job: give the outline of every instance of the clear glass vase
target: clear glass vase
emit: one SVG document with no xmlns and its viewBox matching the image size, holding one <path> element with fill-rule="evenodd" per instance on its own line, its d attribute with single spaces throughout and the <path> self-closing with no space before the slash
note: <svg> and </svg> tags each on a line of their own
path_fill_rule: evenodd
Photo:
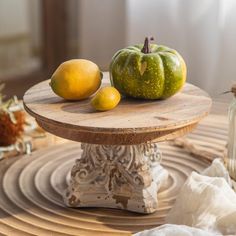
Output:
<svg viewBox="0 0 236 236">
<path fill-rule="evenodd" d="M 229 172 L 229 174 L 235 181 L 236 179 L 236 98 L 235 96 L 229 107 L 228 115 L 229 121 L 228 146 L 228 150 L 226 162 L 227 168 Z"/>
</svg>

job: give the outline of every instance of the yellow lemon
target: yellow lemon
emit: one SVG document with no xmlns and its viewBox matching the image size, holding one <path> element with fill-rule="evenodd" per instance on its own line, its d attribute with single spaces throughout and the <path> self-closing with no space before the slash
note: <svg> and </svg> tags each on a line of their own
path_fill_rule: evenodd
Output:
<svg viewBox="0 0 236 236">
<path fill-rule="evenodd" d="M 119 92 L 116 88 L 112 87 L 104 87 L 99 90 L 96 95 L 92 98 L 91 103 L 92 107 L 96 110 L 101 111 L 105 111 L 110 110 L 116 107 L 120 101 L 121 97 Z"/>
<path fill-rule="evenodd" d="M 101 84 L 102 74 L 96 64 L 88 60 L 82 59 L 74 59 L 65 62 L 60 65 L 52 75 L 50 85 L 55 94 L 65 99 L 70 100 L 79 100 L 87 98 L 97 91 Z"/>
</svg>

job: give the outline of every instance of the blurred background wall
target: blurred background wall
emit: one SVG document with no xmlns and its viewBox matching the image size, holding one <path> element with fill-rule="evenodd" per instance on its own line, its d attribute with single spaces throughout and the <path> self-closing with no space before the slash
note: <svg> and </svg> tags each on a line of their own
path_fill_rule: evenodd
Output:
<svg viewBox="0 0 236 236">
<path fill-rule="evenodd" d="M 37 1 L 19 0 L 1 0 L 0 5 L 0 74 L 1 78 L 21 74 L 34 69 L 39 65 L 39 61 L 36 56 L 34 49 L 38 48 L 39 44 L 38 35 L 39 25 L 38 12 L 34 10 L 36 10 L 38 6 L 34 5 L 38 3 Z"/>
<path fill-rule="evenodd" d="M 222 92 L 228 90 L 235 79 L 236 69 L 235 62 L 236 42 L 236 0 L 230 0 L 119 0 L 7 0 L 0 0 L 0 80 L 5 81 L 9 84 L 9 93 L 14 91 L 13 86 L 17 87 L 16 83 L 22 84 L 22 89 L 17 93 L 21 96 L 26 87 L 39 81 L 48 78 L 55 68 L 64 60 L 72 58 L 86 58 L 92 60 L 100 66 L 102 70 L 107 70 L 112 56 L 117 50 L 126 46 L 143 42 L 145 35 L 154 36 L 156 43 L 172 47 L 179 51 L 184 57 L 188 67 L 188 81 L 199 86 L 209 92 L 212 96 L 216 97 Z"/>
</svg>

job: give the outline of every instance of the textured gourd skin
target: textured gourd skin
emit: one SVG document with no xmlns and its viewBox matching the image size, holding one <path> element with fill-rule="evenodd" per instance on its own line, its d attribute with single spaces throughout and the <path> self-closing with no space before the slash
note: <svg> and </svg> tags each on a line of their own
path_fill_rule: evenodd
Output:
<svg viewBox="0 0 236 236">
<path fill-rule="evenodd" d="M 113 57 L 110 66 L 110 77 L 112 85 L 122 94 L 130 97 L 148 99 L 165 99 L 177 93 L 183 86 L 186 80 L 186 66 L 184 61 L 178 52 L 165 46 L 150 44 L 151 52 L 146 54 L 141 52 L 143 44 L 132 46 L 119 50 Z"/>
</svg>

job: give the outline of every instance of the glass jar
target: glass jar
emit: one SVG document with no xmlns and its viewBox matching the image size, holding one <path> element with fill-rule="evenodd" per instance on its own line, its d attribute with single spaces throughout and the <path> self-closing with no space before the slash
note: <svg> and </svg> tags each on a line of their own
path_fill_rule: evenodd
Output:
<svg viewBox="0 0 236 236">
<path fill-rule="evenodd" d="M 229 172 L 230 177 L 236 180 L 236 85 L 233 85 L 231 91 L 234 95 L 233 101 L 231 103 L 229 107 L 228 115 L 229 123 L 228 142 L 228 149 L 226 163 L 227 168 Z"/>
</svg>

